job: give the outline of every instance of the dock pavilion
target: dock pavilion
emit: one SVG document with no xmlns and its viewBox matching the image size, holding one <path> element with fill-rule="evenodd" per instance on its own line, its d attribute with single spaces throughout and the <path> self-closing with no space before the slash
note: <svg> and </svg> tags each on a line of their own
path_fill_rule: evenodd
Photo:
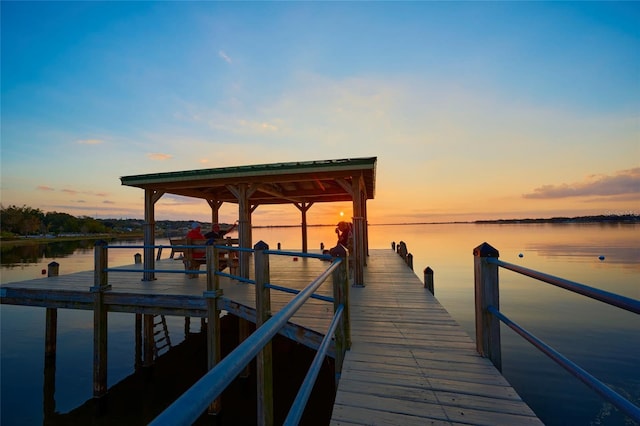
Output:
<svg viewBox="0 0 640 426">
<path fill-rule="evenodd" d="M 353 285 L 364 286 L 364 269 L 368 248 L 367 200 L 374 198 L 375 186 L 376 157 L 359 158 L 277 163 L 215 168 L 125 176 L 120 178 L 123 185 L 141 188 L 145 193 L 144 255 L 143 260 L 145 271 L 153 271 L 155 267 L 154 249 L 155 239 L 155 204 L 165 193 L 203 199 L 211 206 L 212 223 L 218 223 L 219 211 L 224 202 L 238 204 L 238 219 L 239 245 L 243 248 L 252 248 L 251 215 L 262 204 L 294 204 L 301 212 L 301 223 L 302 251 L 307 253 L 307 212 L 315 203 L 352 201 L 353 207 L 352 219 L 354 244 L 353 253 L 349 253 L 353 260 Z M 249 278 L 250 253 L 241 251 L 239 273 L 242 278 Z M 145 272 L 143 280 L 154 280 L 154 272 Z"/>
</svg>

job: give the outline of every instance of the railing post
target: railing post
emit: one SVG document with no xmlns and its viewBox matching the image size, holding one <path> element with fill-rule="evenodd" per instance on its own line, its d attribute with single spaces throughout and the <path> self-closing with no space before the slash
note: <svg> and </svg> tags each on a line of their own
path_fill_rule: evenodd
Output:
<svg viewBox="0 0 640 426">
<path fill-rule="evenodd" d="M 433 296 L 434 292 L 434 272 L 432 268 L 428 267 L 426 268 L 425 268 L 423 272 L 424 276 L 424 288 L 428 289 L 428 290 Z"/>
<path fill-rule="evenodd" d="M 94 285 L 90 290 L 94 297 L 94 327 L 93 350 L 93 397 L 98 398 L 104 396 L 107 390 L 107 308 L 104 304 L 104 292 L 110 290 L 111 286 L 108 285 L 107 262 L 108 257 L 107 252 L 107 242 L 100 240 L 95 242 L 94 263 Z"/>
<path fill-rule="evenodd" d="M 272 344 L 270 340 L 258 354 L 256 358 L 257 378 L 257 424 L 265 426 L 273 425 L 273 382 L 272 359 Z M 269 248 L 265 242 L 259 241 L 254 247 L 256 307 L 256 331 L 271 317 L 270 289 L 266 285 L 270 282 L 269 255 L 263 252 Z"/>
<path fill-rule="evenodd" d="M 221 361 L 221 335 L 220 312 L 218 305 L 218 301 L 224 292 L 219 287 L 219 276 L 214 273 L 218 270 L 219 263 L 217 249 L 211 245 L 206 246 L 207 288 L 204 294 L 207 304 L 207 317 L 208 325 L 206 329 L 207 337 L 207 371 L 212 369 Z M 221 407 L 221 398 L 217 398 L 208 406 L 208 413 L 212 415 L 216 415 L 220 413 Z"/>
<path fill-rule="evenodd" d="M 476 343 L 477 351 L 484 357 L 489 358 L 497 369 L 501 372 L 501 357 L 500 324 L 499 319 L 489 312 L 487 308 L 492 306 L 499 310 L 499 289 L 498 268 L 497 264 L 487 262 L 487 258 L 498 258 L 500 252 L 485 242 L 473 250 L 474 260 L 475 306 Z"/>
<path fill-rule="evenodd" d="M 335 332 L 335 385 L 338 385 L 341 374 L 345 351 L 350 349 L 351 345 L 350 334 L 349 292 L 348 265 L 348 255 L 347 251 L 343 246 L 339 245 L 336 249 L 332 251 L 332 256 L 343 259 L 340 266 L 334 270 L 333 275 L 334 309 L 334 314 L 340 305 L 343 305 L 343 313 L 340 323 Z"/>
</svg>

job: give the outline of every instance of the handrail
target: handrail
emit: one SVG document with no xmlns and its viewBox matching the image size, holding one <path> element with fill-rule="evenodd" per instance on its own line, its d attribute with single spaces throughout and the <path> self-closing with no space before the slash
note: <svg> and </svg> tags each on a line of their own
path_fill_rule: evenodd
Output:
<svg viewBox="0 0 640 426">
<path fill-rule="evenodd" d="M 327 352 L 331 341 L 331 336 L 335 333 L 339 323 L 342 318 L 342 314 L 344 310 L 344 306 L 340 305 L 335 313 L 332 321 L 320 345 L 307 374 L 285 420 L 284 425 L 298 425 L 307 403 Z"/>
<path fill-rule="evenodd" d="M 496 258 L 487 258 L 487 262 L 496 264 L 501 267 L 521 274 L 565 289 L 594 299 L 625 310 L 638 314 L 640 314 L 640 301 L 627 297 L 595 288 L 530 269 L 503 261 Z"/>
<path fill-rule="evenodd" d="M 288 424 L 298 423 L 303 413 L 325 357 L 335 336 L 336 380 L 339 380 L 344 354 L 350 348 L 350 340 L 348 304 L 347 251 L 343 251 L 332 256 L 269 250 L 267 244 L 260 242 L 252 249 L 223 245 L 187 245 L 171 247 L 197 248 L 206 247 L 207 270 L 199 273 L 207 274 L 207 289 L 203 295 L 207 301 L 210 329 L 207 334 L 209 371 L 197 382 L 154 420 L 151 424 L 192 424 L 208 407 L 211 412 L 219 411 L 219 395 L 256 356 L 259 363 L 258 372 L 259 387 L 258 410 L 258 422 L 272 423 L 273 412 L 273 403 L 271 373 L 271 340 L 310 297 L 334 304 L 334 315 L 287 418 Z M 227 276 L 256 285 L 256 322 L 257 330 L 226 357 L 220 361 L 219 346 L 219 330 L 217 300 L 223 294 L 218 281 L 218 276 Z M 332 260 L 331 265 L 302 290 L 290 289 L 269 283 L 269 254 Z M 255 280 L 234 276 L 218 271 L 216 249 L 255 252 Z M 120 268 L 107 268 L 107 245 L 104 241 L 96 249 L 95 288 L 97 293 L 108 289 L 107 282 L 107 272 L 139 272 L 152 273 L 157 272 L 186 273 L 182 271 Z M 276 314 L 271 317 L 269 289 L 298 294 Z M 333 297 L 313 294 L 334 273 Z M 115 246 L 112 248 L 138 248 L 141 246 Z M 101 383 L 106 387 L 106 377 Z M 188 271 L 195 274 L 200 271 Z"/>
<path fill-rule="evenodd" d="M 575 377 L 585 384 L 622 411 L 626 413 L 638 423 L 640 420 L 640 408 L 636 406 L 589 373 L 547 344 L 507 317 L 493 306 L 489 306 L 488 310 L 499 318 L 504 323 L 554 361 Z"/>
<path fill-rule="evenodd" d="M 499 291 L 498 268 L 502 267 L 520 274 L 533 278 L 634 313 L 640 314 L 640 301 L 533 270 L 498 260 L 499 252 L 488 244 L 484 243 L 474 249 L 474 257 L 476 308 L 476 344 L 478 352 L 483 356 L 489 358 L 497 368 L 501 368 L 500 320 L 546 355 L 635 421 L 640 423 L 640 408 L 617 393 L 586 371 L 510 319 L 499 310 Z"/>
<path fill-rule="evenodd" d="M 246 366 L 278 332 L 306 301 L 310 296 L 330 275 L 337 268 L 341 261 L 340 259 L 330 266 L 285 306 L 275 314 L 199 380 L 149 424 L 158 426 L 167 424 L 178 425 L 191 425 L 224 390 Z"/>
</svg>

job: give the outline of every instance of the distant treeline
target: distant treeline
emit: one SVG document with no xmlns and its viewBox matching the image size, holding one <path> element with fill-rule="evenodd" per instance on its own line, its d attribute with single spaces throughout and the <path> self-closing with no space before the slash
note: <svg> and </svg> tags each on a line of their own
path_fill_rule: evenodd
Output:
<svg viewBox="0 0 640 426">
<path fill-rule="evenodd" d="M 67 235 L 116 234 L 121 235 L 141 234 L 143 231 L 144 219 L 96 219 L 86 216 L 76 217 L 66 213 L 58 212 L 46 212 L 26 206 L 18 207 L 14 205 L 6 207 L 0 205 L 0 235 L 4 238 L 38 236 L 63 236 Z M 612 214 L 608 215 L 573 217 L 557 217 L 542 219 L 514 219 L 480 220 L 471 222 L 481 224 L 572 223 L 587 223 L 591 222 L 612 223 L 640 223 L 640 215 L 634 214 Z M 182 235 L 189 227 L 191 220 L 179 221 L 167 221 L 156 221 L 155 226 L 156 234 L 162 236 L 171 236 Z M 203 227 L 207 228 L 211 224 L 203 223 Z"/>
<path fill-rule="evenodd" d="M 3 238 L 38 236 L 64 236 L 102 234 L 139 234 L 143 232 L 144 219 L 96 219 L 86 216 L 75 217 L 67 213 L 55 212 L 46 212 L 26 206 L 18 207 L 14 205 L 8 207 L 0 206 L 0 233 Z M 156 232 L 161 235 L 170 235 L 182 233 L 189 225 L 190 221 L 156 221 Z"/>
<path fill-rule="evenodd" d="M 599 215 L 591 216 L 569 217 L 560 217 L 531 219 L 509 219 L 487 220 L 480 220 L 474 221 L 474 223 L 483 224 L 514 224 L 537 223 L 618 223 L 640 223 L 640 215 L 632 214 L 614 214 L 610 215 Z"/>
</svg>

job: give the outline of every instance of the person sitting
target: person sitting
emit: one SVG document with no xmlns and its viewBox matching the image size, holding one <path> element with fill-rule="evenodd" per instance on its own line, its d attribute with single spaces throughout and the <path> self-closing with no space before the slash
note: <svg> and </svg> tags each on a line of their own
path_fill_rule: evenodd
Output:
<svg viewBox="0 0 640 426">
<path fill-rule="evenodd" d="M 213 224 L 212 231 L 208 232 L 203 236 L 208 239 L 207 244 L 213 244 L 215 240 L 222 239 L 227 234 L 234 230 L 238 225 L 238 221 L 236 221 L 229 229 L 225 230 L 221 230 L 220 225 L 217 223 Z"/>
<path fill-rule="evenodd" d="M 338 239 L 336 247 L 328 251 L 331 253 L 333 249 L 334 249 L 341 245 L 345 247 L 350 255 L 352 255 L 353 245 L 353 235 L 352 224 L 349 222 L 340 221 L 335 229 L 336 234 L 338 235 Z"/>
<path fill-rule="evenodd" d="M 189 231 L 186 236 L 187 239 L 192 240 L 205 240 L 206 238 L 201 231 L 201 225 L 197 222 L 193 222 Z M 204 250 L 192 250 L 192 257 L 200 259 L 205 257 L 205 253 Z"/>
</svg>

